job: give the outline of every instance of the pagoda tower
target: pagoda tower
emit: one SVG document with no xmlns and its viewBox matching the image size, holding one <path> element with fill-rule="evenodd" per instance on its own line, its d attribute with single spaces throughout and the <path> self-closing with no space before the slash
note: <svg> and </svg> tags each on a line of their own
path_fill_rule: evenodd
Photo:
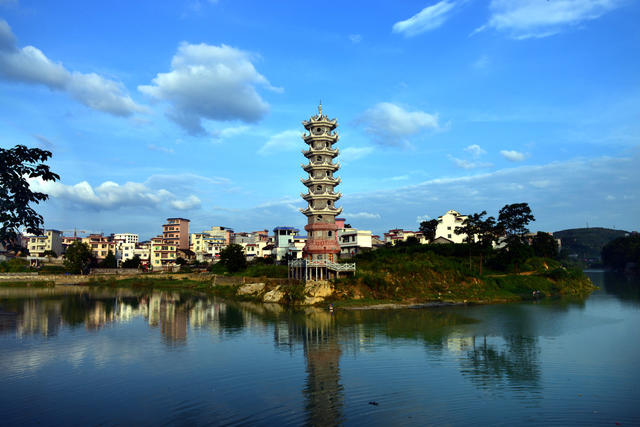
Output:
<svg viewBox="0 0 640 427">
<path fill-rule="evenodd" d="M 338 125 L 336 119 L 329 119 L 322 111 L 322 107 L 320 103 L 317 115 L 302 123 L 307 131 L 302 137 L 310 149 L 301 151 L 309 162 L 301 166 L 310 176 L 301 180 L 308 189 L 307 194 L 301 194 L 302 198 L 308 202 L 308 207 L 300 211 L 307 216 L 308 224 L 304 227 L 308 234 L 307 241 L 303 250 L 303 258 L 310 261 L 336 262 L 340 251 L 337 236 L 336 216 L 341 213 L 343 209 L 335 207 L 335 203 L 342 195 L 335 192 L 335 188 L 340 182 L 340 178 L 334 177 L 334 173 L 340 168 L 339 164 L 332 161 L 339 155 L 339 150 L 332 146 L 337 143 L 339 137 L 335 130 Z"/>
<path fill-rule="evenodd" d="M 336 119 L 329 119 L 322 111 L 321 103 L 318 108 L 318 114 L 301 123 L 308 132 L 302 135 L 303 140 L 308 146 L 308 150 L 302 150 L 303 155 L 308 159 L 308 163 L 301 165 L 303 170 L 308 173 L 308 177 L 300 179 L 308 190 L 301 196 L 309 205 L 300 211 L 307 217 L 307 224 L 305 228 L 308 234 L 307 240 L 303 249 L 303 259 L 289 262 L 289 277 L 294 279 L 311 280 L 325 280 L 340 277 L 340 273 L 355 272 L 355 264 L 341 264 L 337 262 L 340 251 L 337 235 L 337 227 L 335 219 L 343 210 L 335 206 L 336 201 L 341 197 L 341 193 L 336 192 L 335 188 L 340 182 L 340 178 L 333 175 L 341 166 L 333 161 L 339 155 L 339 150 L 332 146 L 337 143 L 339 137 L 335 130 L 338 125 Z"/>
</svg>

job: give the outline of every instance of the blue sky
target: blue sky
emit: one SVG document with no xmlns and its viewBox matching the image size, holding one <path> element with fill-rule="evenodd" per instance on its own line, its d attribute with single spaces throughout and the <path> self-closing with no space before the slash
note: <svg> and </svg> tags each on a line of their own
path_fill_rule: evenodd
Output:
<svg viewBox="0 0 640 427">
<path fill-rule="evenodd" d="M 467 214 L 484 210 L 493 216 L 506 203 L 529 202 L 537 219 L 531 229 L 549 231 L 590 225 L 638 230 L 640 219 L 640 2 L 629 0 L 481 0 L 331 2 L 241 2 L 232 0 L 171 2 L 40 2 L 0 0 L 0 146 L 23 144 L 52 150 L 51 168 L 62 176 L 59 183 L 31 183 L 52 197 L 40 207 L 48 228 L 140 233 L 145 239 L 159 233 L 165 217 L 190 217 L 192 232 L 218 224 L 246 231 L 284 225 L 304 226 L 300 162 L 304 162 L 301 121 L 314 114 L 321 99 L 325 113 L 339 119 L 342 207 L 350 225 L 380 233 L 390 228 L 416 229 L 420 221 L 454 209 Z"/>
</svg>

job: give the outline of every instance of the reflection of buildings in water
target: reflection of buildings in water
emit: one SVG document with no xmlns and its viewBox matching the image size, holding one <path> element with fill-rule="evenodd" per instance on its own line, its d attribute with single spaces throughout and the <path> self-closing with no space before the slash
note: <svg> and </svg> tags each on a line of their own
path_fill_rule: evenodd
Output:
<svg viewBox="0 0 640 427">
<path fill-rule="evenodd" d="M 40 334 L 43 336 L 51 336 L 56 335 L 62 323 L 61 308 L 61 302 L 53 300 L 44 300 L 30 299 L 23 302 L 21 311 L 16 317 L 15 329 L 18 336 L 27 335 Z"/>
<path fill-rule="evenodd" d="M 177 306 L 175 302 L 166 302 L 160 306 L 160 323 L 161 333 L 167 341 L 173 344 L 182 343 L 186 343 L 187 333 L 188 313 L 186 312 L 185 307 Z"/>
</svg>

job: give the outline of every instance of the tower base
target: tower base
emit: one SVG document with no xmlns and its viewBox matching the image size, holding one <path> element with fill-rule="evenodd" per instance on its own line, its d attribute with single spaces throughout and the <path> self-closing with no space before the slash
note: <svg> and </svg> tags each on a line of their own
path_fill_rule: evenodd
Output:
<svg viewBox="0 0 640 427">
<path fill-rule="evenodd" d="M 304 259 L 289 261 L 288 268 L 288 278 L 291 279 L 306 281 L 322 281 L 338 279 L 355 273 L 356 267 L 356 263 L 339 263 L 324 261 L 312 261 Z"/>
</svg>

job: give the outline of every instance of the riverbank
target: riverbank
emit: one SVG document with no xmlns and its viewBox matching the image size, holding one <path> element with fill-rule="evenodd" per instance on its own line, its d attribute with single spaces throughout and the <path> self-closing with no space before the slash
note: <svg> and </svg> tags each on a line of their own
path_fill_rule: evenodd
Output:
<svg viewBox="0 0 640 427">
<path fill-rule="evenodd" d="M 531 271 L 515 274 L 488 275 L 479 277 L 461 275 L 447 269 L 436 271 L 428 268 L 430 278 L 426 279 L 423 274 L 395 275 L 382 271 L 375 275 L 364 269 L 354 277 L 334 282 L 313 282 L 305 283 L 284 279 L 261 277 L 228 276 L 205 273 L 177 274 L 147 274 L 133 277 L 114 275 L 92 276 L 48 275 L 41 280 L 36 276 L 25 277 L 21 280 L 8 280 L 0 278 L 0 287 L 31 287 L 80 286 L 199 292 L 232 300 L 299 305 L 333 304 L 336 309 L 376 309 L 423 308 L 462 304 L 490 304 L 514 302 L 542 297 L 571 296 L 587 295 L 596 288 L 584 274 L 569 271 L 561 273 L 555 270 L 543 272 Z"/>
</svg>

